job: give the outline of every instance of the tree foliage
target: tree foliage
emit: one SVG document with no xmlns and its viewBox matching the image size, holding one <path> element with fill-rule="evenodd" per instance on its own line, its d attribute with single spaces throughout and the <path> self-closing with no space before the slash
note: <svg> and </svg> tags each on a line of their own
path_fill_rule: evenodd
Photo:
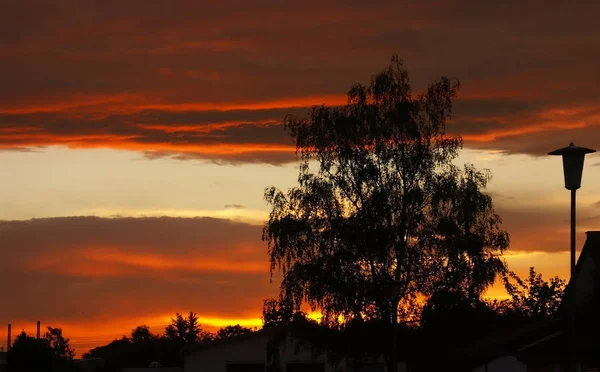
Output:
<svg viewBox="0 0 600 372">
<path fill-rule="evenodd" d="M 511 316 L 523 319 L 537 320 L 553 316 L 557 311 L 561 303 L 566 285 L 566 281 L 556 276 L 551 278 L 547 281 L 543 280 L 541 273 L 537 273 L 533 267 L 530 267 L 529 274 L 527 278 L 523 280 L 513 272 L 509 272 L 503 278 L 503 282 L 510 299 L 494 303 L 497 311 L 505 315 Z"/>
<path fill-rule="evenodd" d="M 56 360 L 62 363 L 68 362 L 73 360 L 75 353 L 73 349 L 71 349 L 69 343 L 71 341 L 63 336 L 61 328 L 55 328 L 48 326 L 47 331 L 44 335 L 45 340 L 47 340 L 50 346 L 54 353 L 55 360 Z"/>
<path fill-rule="evenodd" d="M 264 301 L 262 313 L 263 328 L 270 328 L 288 325 L 297 320 L 306 318 L 306 314 L 298 309 L 294 308 L 292 303 L 283 299 L 276 299 L 272 298 Z"/>
<path fill-rule="evenodd" d="M 28 335 L 23 330 L 15 339 L 7 356 L 7 371 L 14 372 L 38 370 L 42 370 L 54 365 L 54 353 L 46 339 L 37 339 Z"/>
<path fill-rule="evenodd" d="M 7 357 L 7 371 L 12 372 L 50 371 L 54 372 L 73 371 L 73 362 L 74 351 L 69 346 L 69 340 L 63 337 L 61 328 L 55 328 L 49 327 L 43 338 L 38 339 L 28 335 L 23 331 L 16 337 Z"/>
<path fill-rule="evenodd" d="M 202 331 L 202 329 L 198 322 L 198 318 L 196 314 L 192 312 L 190 312 L 187 317 L 177 313 L 175 318 L 171 319 L 172 323 L 165 328 L 165 337 L 172 340 L 176 340 L 184 344 L 190 344 L 202 341 L 206 341 L 212 339 L 213 335 Z"/>
<path fill-rule="evenodd" d="M 145 343 L 154 341 L 159 338 L 157 335 L 153 334 L 150 330 L 149 326 L 145 325 L 141 325 L 132 330 L 130 340 L 134 343 Z"/>
<path fill-rule="evenodd" d="M 284 192 L 272 187 L 265 190 L 265 199 L 273 207 L 262 235 L 268 243 L 272 275 L 275 270 L 282 270 L 281 296 L 298 309 L 304 301 L 323 312 L 325 322 L 336 321 L 341 315 L 345 321 L 355 318 L 378 319 L 395 322 L 398 303 L 418 295 L 429 296 L 441 287 L 465 292 L 476 297 L 506 269 L 499 255 L 508 245 L 508 235 L 500 227 L 501 219 L 494 211 L 491 197 L 483 193 L 490 176 L 468 165 L 463 171 L 453 164 L 462 144 L 462 138 L 446 133 L 446 120 L 451 117 L 452 104 L 459 87 L 459 83 L 443 78 L 433 84 L 423 93 L 413 97 L 408 75 L 395 55 L 388 68 L 373 77 L 369 85 L 356 84 L 348 93 L 348 104 L 342 107 L 314 107 L 307 117 L 286 116 L 285 127 L 295 142 L 301 162 L 297 186 Z"/>
<path fill-rule="evenodd" d="M 238 324 L 239 325 L 231 325 L 220 328 L 215 335 L 215 339 L 224 339 L 228 338 L 242 335 L 254 332 L 254 330 L 250 328 L 244 327 Z"/>
</svg>

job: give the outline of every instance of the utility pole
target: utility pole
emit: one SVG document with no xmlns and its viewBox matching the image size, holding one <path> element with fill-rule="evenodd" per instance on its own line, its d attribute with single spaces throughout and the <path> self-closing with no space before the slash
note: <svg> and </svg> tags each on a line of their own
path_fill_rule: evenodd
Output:
<svg viewBox="0 0 600 372">
<path fill-rule="evenodd" d="M 9 352 L 11 347 L 11 324 L 8 324 L 8 329 L 7 346 L 7 352 Z"/>
</svg>

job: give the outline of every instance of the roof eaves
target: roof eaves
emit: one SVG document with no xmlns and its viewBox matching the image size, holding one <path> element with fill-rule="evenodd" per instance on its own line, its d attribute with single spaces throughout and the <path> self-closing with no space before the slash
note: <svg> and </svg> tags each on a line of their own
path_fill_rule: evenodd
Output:
<svg viewBox="0 0 600 372">
<path fill-rule="evenodd" d="M 586 241 L 582 249 L 579 257 L 576 263 L 574 275 L 575 279 L 579 276 L 585 261 L 591 259 L 596 262 L 600 262 L 600 231 L 586 231 Z M 561 303 L 557 312 L 558 315 L 564 315 L 569 311 L 567 303 L 573 291 L 571 282 L 574 278 L 570 278 L 565 289 Z"/>
<path fill-rule="evenodd" d="M 259 330 L 235 336 L 230 337 L 223 339 L 215 340 L 207 342 L 185 345 L 182 349 L 182 353 L 189 353 L 201 351 L 211 348 L 238 342 L 244 341 L 265 335 L 269 335 L 273 333 L 275 329 L 263 329 L 265 328 Z"/>
</svg>

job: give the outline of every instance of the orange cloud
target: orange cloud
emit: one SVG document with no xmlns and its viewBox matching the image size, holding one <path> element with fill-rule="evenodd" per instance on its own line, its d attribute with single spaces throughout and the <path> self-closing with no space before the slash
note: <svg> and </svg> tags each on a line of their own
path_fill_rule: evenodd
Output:
<svg viewBox="0 0 600 372">
<path fill-rule="evenodd" d="M 147 100 L 143 94 L 91 94 L 88 93 L 62 97 L 58 99 L 54 97 L 44 97 L 42 102 L 37 103 L 23 102 L 18 102 L 8 105 L 0 103 L 0 115 L 18 115 L 40 113 L 62 113 L 85 112 L 97 110 L 108 109 L 112 112 L 131 112 L 132 109 Z"/>
<path fill-rule="evenodd" d="M 468 134 L 462 136 L 464 141 L 469 142 L 471 141 L 476 142 L 492 142 L 501 137 L 517 136 L 526 134 L 530 134 L 548 131 L 576 129 L 580 129 L 588 127 L 588 124 L 576 121 L 574 122 L 564 122 L 552 123 L 521 127 L 519 128 L 508 128 L 504 130 L 495 130 L 479 134 Z"/>
<path fill-rule="evenodd" d="M 328 96 L 314 96 L 293 98 L 286 98 L 277 100 L 261 102 L 250 102 L 204 103 L 200 102 L 196 103 L 166 104 L 151 104 L 140 106 L 144 110 L 176 111 L 223 111 L 246 110 L 266 110 L 288 108 L 307 108 L 315 105 L 319 105 L 323 104 L 332 106 L 343 105 L 347 103 L 347 96 L 343 95 L 332 95 Z"/>
<path fill-rule="evenodd" d="M 139 267 L 157 270 L 176 270 L 180 269 L 204 272 L 216 271 L 221 272 L 230 272 L 265 273 L 268 269 L 268 264 L 265 260 L 259 261 L 245 261 L 239 262 L 198 257 L 180 257 L 176 258 L 163 255 L 155 255 L 151 254 L 141 255 L 133 255 L 114 249 L 102 249 L 90 248 L 85 250 L 80 254 L 85 258 L 100 264 L 104 263 L 113 264 L 123 264 L 129 266 Z"/>
<path fill-rule="evenodd" d="M 238 127 L 249 123 L 244 121 L 228 121 L 230 122 L 215 123 L 182 125 L 178 124 L 137 124 L 136 126 L 142 129 L 157 131 L 168 133 L 188 132 L 205 133 L 209 133 L 213 131 L 233 127 Z M 272 124 L 274 121 L 281 120 L 281 118 L 275 118 L 271 120 L 266 119 L 264 120 L 255 121 L 251 124 L 258 125 L 265 125 Z"/>
<path fill-rule="evenodd" d="M 107 109 L 110 113 L 136 113 L 148 110 L 154 110 L 170 112 L 203 111 L 265 110 L 288 108 L 309 107 L 316 105 L 343 105 L 347 103 L 347 97 L 343 95 L 332 95 L 297 97 L 290 97 L 272 100 L 236 102 L 213 102 L 159 103 L 162 99 L 148 97 L 142 94 L 89 95 L 85 94 L 63 98 L 63 100 L 51 103 L 22 104 L 0 106 L 0 115 L 16 115 L 40 113 L 67 113 L 71 115 L 77 112 L 84 112 Z"/>
</svg>

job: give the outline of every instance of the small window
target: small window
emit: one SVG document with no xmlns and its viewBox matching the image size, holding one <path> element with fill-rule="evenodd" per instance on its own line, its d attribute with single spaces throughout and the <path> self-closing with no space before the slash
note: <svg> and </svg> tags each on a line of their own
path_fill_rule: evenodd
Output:
<svg viewBox="0 0 600 372">
<path fill-rule="evenodd" d="M 231 363 L 226 365 L 226 372 L 265 372 L 265 364 L 263 363 Z"/>
<path fill-rule="evenodd" d="M 286 366 L 286 372 L 324 372 L 325 370 L 325 364 L 323 363 L 288 363 Z"/>
</svg>

